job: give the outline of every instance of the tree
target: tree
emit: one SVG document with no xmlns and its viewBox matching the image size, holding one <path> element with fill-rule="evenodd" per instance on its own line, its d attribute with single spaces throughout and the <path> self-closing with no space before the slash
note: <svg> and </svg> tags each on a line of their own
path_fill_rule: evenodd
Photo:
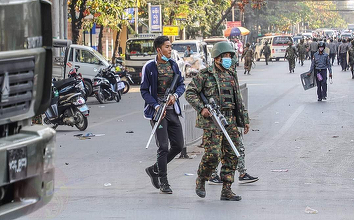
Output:
<svg viewBox="0 0 354 220">
<path fill-rule="evenodd" d="M 72 32 L 72 40 L 74 44 L 78 43 L 79 38 L 79 34 L 82 26 L 83 20 L 84 17 L 88 15 L 88 13 L 86 10 L 86 4 L 87 0 L 68 0 L 68 5 L 69 13 L 71 18 Z M 78 13 L 78 17 L 77 15 Z"/>
</svg>

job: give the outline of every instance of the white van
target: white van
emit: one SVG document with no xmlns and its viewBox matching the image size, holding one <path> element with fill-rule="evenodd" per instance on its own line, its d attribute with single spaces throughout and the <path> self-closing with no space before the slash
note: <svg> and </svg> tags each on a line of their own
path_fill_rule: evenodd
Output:
<svg viewBox="0 0 354 220">
<path fill-rule="evenodd" d="M 88 88 L 92 91 L 92 84 L 91 79 L 95 77 L 100 69 L 106 68 L 110 65 L 108 61 L 99 53 L 91 47 L 73 44 L 72 45 L 70 40 L 59 40 L 55 39 L 53 42 L 53 54 L 54 52 L 53 61 L 53 77 L 60 79 L 67 77 L 70 70 L 76 67 L 80 67 L 78 72 L 82 74 L 84 81 Z"/>
<path fill-rule="evenodd" d="M 293 39 L 291 35 L 277 35 L 275 36 L 267 36 L 259 38 L 257 40 L 256 46 L 254 54 L 255 59 L 258 61 L 261 59 L 265 59 L 264 54 L 261 56 L 261 51 L 266 41 L 267 41 L 269 46 L 270 46 L 271 54 L 269 59 L 279 61 L 280 58 L 284 58 L 286 49 L 288 47 L 288 43 L 289 41 L 293 42 Z"/>
</svg>

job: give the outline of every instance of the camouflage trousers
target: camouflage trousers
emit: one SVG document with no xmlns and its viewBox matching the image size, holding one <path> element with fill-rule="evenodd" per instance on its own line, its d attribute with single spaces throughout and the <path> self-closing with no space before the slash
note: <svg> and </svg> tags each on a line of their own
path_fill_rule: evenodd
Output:
<svg viewBox="0 0 354 220">
<path fill-rule="evenodd" d="M 236 167 L 240 173 L 245 173 L 244 151 L 244 147 L 240 138 L 238 129 L 236 125 L 230 124 L 227 129 L 227 131 L 230 137 L 241 155 L 238 159 L 232 148 L 229 144 L 226 138 L 221 131 L 214 129 L 204 129 L 203 138 L 203 144 L 205 151 L 198 168 L 198 176 L 203 179 L 207 180 L 215 170 L 221 160 L 222 165 L 220 173 L 221 181 L 226 182 L 233 183 Z"/>
<path fill-rule="evenodd" d="M 245 70 L 250 71 L 251 70 L 252 62 L 252 58 L 250 57 L 245 57 L 244 68 Z"/>
<path fill-rule="evenodd" d="M 289 66 L 289 71 L 293 70 L 294 68 L 295 70 L 295 57 L 290 57 L 288 58 Z"/>
<path fill-rule="evenodd" d="M 42 124 L 42 115 L 37 115 L 39 116 L 34 116 L 32 119 L 32 124 Z"/>
</svg>

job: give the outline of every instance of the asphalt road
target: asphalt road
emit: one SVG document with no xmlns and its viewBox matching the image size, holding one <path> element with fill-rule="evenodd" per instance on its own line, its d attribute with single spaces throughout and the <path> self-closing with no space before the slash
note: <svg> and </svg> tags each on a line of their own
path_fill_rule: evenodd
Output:
<svg viewBox="0 0 354 220">
<path fill-rule="evenodd" d="M 338 65 L 333 66 L 333 84 L 329 84 L 328 101 L 318 102 L 315 89 L 304 91 L 301 85 L 299 74 L 308 70 L 310 64 L 308 60 L 303 67 L 297 66 L 294 73 L 288 74 L 288 64 L 283 61 L 271 63 L 257 62 L 256 68 L 252 70 L 251 75 L 244 75 L 242 65 L 239 72 L 240 83 L 247 83 L 249 90 L 249 109 L 251 120 L 251 131 L 244 139 L 246 150 L 246 167 L 251 175 L 259 176 L 260 181 L 247 185 L 232 184 L 233 191 L 242 196 L 242 201 L 236 202 L 219 201 L 221 186 L 206 185 L 207 197 L 201 200 L 195 193 L 195 181 L 197 168 L 200 161 L 202 150 L 194 146 L 188 148 L 189 154 L 197 155 L 196 159 L 176 159 L 168 165 L 168 177 L 174 194 L 170 195 L 161 194 L 152 186 L 144 169 L 156 161 L 156 146 L 152 143 L 149 149 L 145 150 L 145 145 L 151 131 L 148 121 L 144 119 L 142 113 L 143 103 L 137 86 L 124 96 L 120 103 L 99 104 L 94 98 L 90 98 L 88 103 L 91 111 L 88 129 L 84 132 L 68 127 L 57 127 L 55 196 L 49 204 L 36 212 L 20 219 L 72 219 L 76 220 L 97 219 L 155 219 L 234 219 L 265 220 L 332 219 L 341 220 L 354 218 L 354 137 L 353 133 L 354 83 L 349 72 L 341 72 Z M 104 135 L 81 140 L 73 135 L 87 132 Z M 304 211 L 307 206 L 318 211 L 318 214 L 308 214 Z"/>
</svg>

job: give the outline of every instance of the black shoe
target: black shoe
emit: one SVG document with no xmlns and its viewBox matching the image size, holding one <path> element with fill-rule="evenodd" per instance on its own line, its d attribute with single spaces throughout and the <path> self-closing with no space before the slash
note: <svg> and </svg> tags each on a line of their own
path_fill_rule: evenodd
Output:
<svg viewBox="0 0 354 220">
<path fill-rule="evenodd" d="M 152 185 L 157 189 L 161 188 L 160 187 L 159 181 L 158 178 L 158 174 L 154 169 L 154 164 L 153 166 L 147 167 L 145 170 L 146 172 L 149 176 L 151 180 Z"/>
<path fill-rule="evenodd" d="M 240 196 L 239 196 L 232 192 L 231 187 L 231 183 L 223 183 L 223 187 L 222 188 L 220 200 L 229 201 L 239 201 L 243 198 Z"/>
<path fill-rule="evenodd" d="M 160 192 L 166 194 L 172 194 L 172 189 L 171 189 L 167 179 L 167 177 L 161 177 L 160 180 L 161 184 L 160 185 Z"/>
<path fill-rule="evenodd" d="M 205 185 L 205 180 L 201 179 L 203 178 L 197 177 L 196 182 L 196 193 L 199 197 L 204 198 L 206 196 Z"/>
<path fill-rule="evenodd" d="M 250 183 L 255 182 L 259 180 L 258 177 L 253 177 L 246 173 L 245 173 L 243 177 L 240 176 L 239 179 L 239 183 L 242 184 Z"/>
<path fill-rule="evenodd" d="M 323 100 L 327 100 L 326 96 L 325 98 L 324 96 Z"/>
<path fill-rule="evenodd" d="M 186 154 L 182 154 L 177 158 L 180 159 L 190 159 L 190 157 Z"/>
<path fill-rule="evenodd" d="M 318 98 L 318 101 L 322 101 L 322 99 L 320 98 Z"/>
<path fill-rule="evenodd" d="M 221 184 L 223 183 L 220 178 L 219 175 L 218 175 L 215 173 L 214 172 L 210 178 L 209 177 L 208 184 L 211 185 L 216 185 Z"/>
</svg>

